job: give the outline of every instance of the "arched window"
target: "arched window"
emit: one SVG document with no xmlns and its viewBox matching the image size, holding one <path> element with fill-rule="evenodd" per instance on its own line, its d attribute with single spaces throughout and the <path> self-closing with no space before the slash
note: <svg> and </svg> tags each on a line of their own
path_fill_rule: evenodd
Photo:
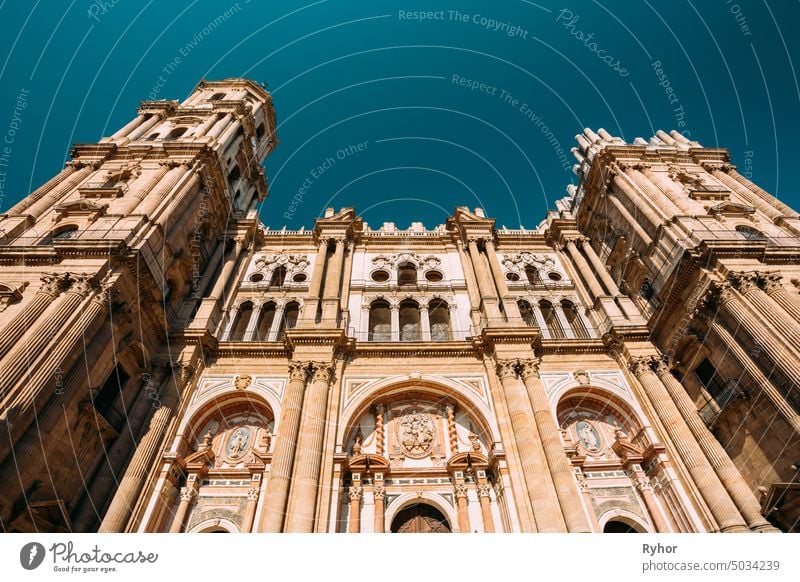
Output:
<svg viewBox="0 0 800 582">
<path fill-rule="evenodd" d="M 240 305 L 237 311 L 236 318 L 233 326 L 232 326 L 229 338 L 232 341 L 243 341 L 245 338 L 245 333 L 253 311 L 253 303 L 248 301 Z"/>
<path fill-rule="evenodd" d="M 525 273 L 529 284 L 536 286 L 542 284 L 542 281 L 537 269 L 533 265 L 529 265 L 525 267 Z"/>
<path fill-rule="evenodd" d="M 295 327 L 299 317 L 299 303 L 295 302 L 290 302 L 285 306 L 279 332 L 279 336 L 281 339 L 286 331 Z"/>
<path fill-rule="evenodd" d="M 450 322 L 450 312 L 448 304 L 444 301 L 440 299 L 435 299 L 429 302 L 429 315 L 431 339 L 434 341 L 448 341 L 451 339 Z"/>
<path fill-rule="evenodd" d="M 93 400 L 93 403 L 96 410 L 118 430 L 120 429 L 125 419 L 124 416 L 112 413 L 112 409 L 128 380 L 129 376 L 124 369 L 121 364 L 117 364 L 109 376 L 104 384 L 99 390 Z"/>
<path fill-rule="evenodd" d="M 391 341 L 391 311 L 389 303 L 384 300 L 376 300 L 371 303 L 369 312 L 368 337 L 368 341 Z"/>
<path fill-rule="evenodd" d="M 173 140 L 178 138 L 184 135 L 188 128 L 184 127 L 176 127 L 170 131 L 165 138 L 165 140 Z"/>
<path fill-rule="evenodd" d="M 398 267 L 398 285 L 417 285 L 417 271 L 415 265 L 408 263 L 404 263 Z"/>
<path fill-rule="evenodd" d="M 736 231 L 740 233 L 745 239 L 753 241 L 762 241 L 766 239 L 765 235 L 760 231 L 752 227 L 745 225 L 736 226 Z"/>
<path fill-rule="evenodd" d="M 147 140 L 152 141 L 156 140 L 159 138 L 160 132 L 157 131 L 157 132 L 152 133 L 151 135 L 147 137 Z"/>
<path fill-rule="evenodd" d="M 241 171 L 238 165 L 235 165 L 230 171 L 228 175 L 228 181 L 232 184 L 239 179 L 241 175 Z"/>
<path fill-rule="evenodd" d="M 589 334 L 587 329 L 574 304 L 570 301 L 566 300 L 562 300 L 561 305 L 567 321 L 577 338 L 588 338 Z"/>
<path fill-rule="evenodd" d="M 65 240 L 74 238 L 78 231 L 78 227 L 74 225 L 68 225 L 59 228 L 53 231 L 38 244 L 45 245 L 52 244 L 53 241 L 58 240 Z"/>
<path fill-rule="evenodd" d="M 419 306 L 416 301 L 410 300 L 406 300 L 400 303 L 399 312 L 400 341 L 418 341 L 421 339 L 420 328 L 420 313 Z"/>
<path fill-rule="evenodd" d="M 629 524 L 625 522 L 618 520 L 609 520 L 605 525 L 603 529 L 603 533 L 641 533 L 640 530 Z"/>
<path fill-rule="evenodd" d="M 224 99 L 225 95 L 224 93 L 214 93 L 209 99 L 209 101 L 215 101 Z"/>
<path fill-rule="evenodd" d="M 285 280 L 287 271 L 286 267 L 282 265 L 276 268 L 273 272 L 270 282 L 270 287 L 283 287 Z"/>
<path fill-rule="evenodd" d="M 530 327 L 535 327 L 538 325 L 535 316 L 532 306 L 526 301 L 522 300 L 518 300 L 517 304 L 522 318 L 526 325 Z"/>
<path fill-rule="evenodd" d="M 259 316 L 256 329 L 256 341 L 268 341 L 269 337 L 269 333 L 275 318 L 276 310 L 276 306 L 274 302 L 270 302 L 262 306 Z"/>
<path fill-rule="evenodd" d="M 549 332 L 551 338 L 564 338 L 564 333 L 556 314 L 554 306 L 548 301 L 542 299 L 539 303 L 539 308 L 542 314 L 546 326 Z"/>
</svg>

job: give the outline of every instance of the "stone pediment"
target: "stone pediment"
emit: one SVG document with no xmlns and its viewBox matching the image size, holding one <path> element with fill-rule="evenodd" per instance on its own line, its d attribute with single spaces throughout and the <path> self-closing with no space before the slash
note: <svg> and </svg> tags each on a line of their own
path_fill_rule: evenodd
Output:
<svg viewBox="0 0 800 582">
<path fill-rule="evenodd" d="M 86 216 L 90 223 L 106 213 L 109 206 L 85 199 L 67 202 L 60 204 L 54 207 L 58 221 L 68 216 Z"/>
<path fill-rule="evenodd" d="M 755 208 L 744 204 L 726 201 L 719 204 L 715 205 L 709 209 L 709 214 L 716 215 L 737 216 L 752 214 L 755 212 Z"/>
</svg>

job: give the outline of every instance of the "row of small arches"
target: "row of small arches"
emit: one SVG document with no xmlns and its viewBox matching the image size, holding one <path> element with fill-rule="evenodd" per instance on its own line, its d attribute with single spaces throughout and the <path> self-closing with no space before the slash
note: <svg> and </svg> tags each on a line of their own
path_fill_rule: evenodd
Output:
<svg viewBox="0 0 800 582">
<path fill-rule="evenodd" d="M 398 323 L 397 338 L 401 341 L 421 341 L 423 337 L 423 331 L 421 311 L 419 303 L 412 299 L 407 299 L 400 302 L 398 309 Z M 392 320 L 392 308 L 389 302 L 383 299 L 377 299 L 370 304 L 368 328 L 368 341 L 392 341 L 393 337 Z M 451 339 L 452 335 L 449 304 L 441 299 L 433 299 L 427 303 L 430 339 L 434 341 L 447 341 Z"/>
<path fill-rule="evenodd" d="M 253 314 L 256 308 L 253 302 L 247 301 L 239 305 L 228 337 L 229 341 L 244 341 L 250 339 L 254 341 L 275 341 L 283 336 L 286 330 L 294 328 L 299 317 L 300 307 L 299 303 L 293 301 L 286 304 L 280 314 L 277 304 L 271 301 L 264 304 L 260 307 L 253 333 L 253 337 L 248 339 L 247 334 Z M 277 328 L 273 330 L 278 315 L 280 319 Z"/>
<path fill-rule="evenodd" d="M 567 324 L 576 338 L 589 338 L 590 334 L 585 323 L 579 314 L 576 305 L 565 298 L 557 304 L 542 298 L 535 305 L 525 300 L 518 300 L 517 304 L 523 321 L 530 327 L 539 327 L 539 322 L 536 316 L 536 309 L 541 315 L 541 320 L 549 333 L 551 339 L 562 339 L 567 337 L 566 331 L 557 313 L 557 305 L 563 313 Z"/>
</svg>

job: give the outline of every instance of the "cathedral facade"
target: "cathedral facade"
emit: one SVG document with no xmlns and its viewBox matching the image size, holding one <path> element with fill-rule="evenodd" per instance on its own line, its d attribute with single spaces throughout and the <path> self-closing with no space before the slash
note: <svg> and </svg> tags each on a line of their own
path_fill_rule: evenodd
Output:
<svg viewBox="0 0 800 582">
<path fill-rule="evenodd" d="M 440 226 L 368 225 L 353 209 L 329 210 L 309 228 L 272 230 L 261 224 L 256 207 L 268 194 L 262 162 L 278 144 L 272 99 L 262 87 L 248 80 L 202 81 L 186 101 L 143 101 L 134 120 L 97 144 L 75 146 L 64 170 L 0 217 L 0 475 L 0 521 L 4 531 L 205 532 L 763 532 L 797 529 L 798 499 L 800 347 L 800 217 L 734 170 L 726 150 L 705 148 L 673 131 L 628 144 L 604 131 L 584 130 L 574 151 L 579 182 L 535 230 L 498 228 L 482 209 L 459 208 Z"/>
</svg>

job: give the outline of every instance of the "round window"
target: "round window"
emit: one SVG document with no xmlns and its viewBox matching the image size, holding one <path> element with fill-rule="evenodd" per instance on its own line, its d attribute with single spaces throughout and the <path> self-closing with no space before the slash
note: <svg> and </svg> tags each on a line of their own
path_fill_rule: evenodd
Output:
<svg viewBox="0 0 800 582">
<path fill-rule="evenodd" d="M 251 275 L 249 279 L 250 281 L 255 283 L 260 282 L 264 279 L 264 275 L 260 273 L 255 273 Z"/>
<path fill-rule="evenodd" d="M 553 281 L 560 281 L 562 280 L 562 276 L 558 273 L 554 272 L 550 272 L 549 274 L 548 272 L 548 278 Z"/>
<path fill-rule="evenodd" d="M 304 273 L 298 273 L 293 276 L 292 280 L 299 283 L 301 282 L 305 282 L 307 279 L 307 275 Z"/>
<path fill-rule="evenodd" d="M 389 280 L 390 276 L 388 272 L 383 270 L 378 270 L 372 273 L 372 280 L 376 282 L 384 282 Z"/>
<path fill-rule="evenodd" d="M 443 274 L 438 271 L 427 271 L 425 275 L 426 280 L 430 282 L 441 282 L 443 279 Z"/>
<path fill-rule="evenodd" d="M 520 280 L 520 275 L 514 272 L 510 272 L 506 274 L 506 279 L 509 281 L 515 282 Z"/>
</svg>

